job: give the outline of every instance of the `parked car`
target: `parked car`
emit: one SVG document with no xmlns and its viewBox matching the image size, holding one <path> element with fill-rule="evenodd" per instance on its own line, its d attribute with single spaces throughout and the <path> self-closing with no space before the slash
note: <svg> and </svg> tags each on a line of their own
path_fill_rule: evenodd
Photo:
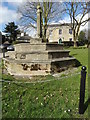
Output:
<svg viewBox="0 0 90 120">
<path fill-rule="evenodd" d="M 2 50 L 7 51 L 7 47 L 11 45 L 12 44 L 1 44 L 0 46 L 0 50 L 1 50 L 4 51 Z"/>
<path fill-rule="evenodd" d="M 15 46 L 11 45 L 7 47 L 7 51 L 14 51 L 14 47 Z"/>
</svg>

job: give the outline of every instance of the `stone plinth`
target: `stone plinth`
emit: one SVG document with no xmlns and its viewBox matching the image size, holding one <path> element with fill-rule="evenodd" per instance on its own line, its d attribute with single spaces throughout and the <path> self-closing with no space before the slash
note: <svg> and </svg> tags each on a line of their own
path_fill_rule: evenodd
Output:
<svg viewBox="0 0 90 120">
<path fill-rule="evenodd" d="M 13 52 L 8 52 L 6 58 L 4 58 L 4 64 L 8 72 L 13 75 L 42 75 L 46 75 L 57 72 L 60 72 L 67 69 L 67 68 L 71 67 L 75 65 L 75 58 L 71 57 L 69 57 L 69 50 L 63 50 L 63 45 L 57 44 L 51 43 L 53 44 L 47 43 L 42 43 L 39 41 L 38 40 L 36 45 L 36 42 L 34 45 L 33 39 L 31 43 L 27 43 L 17 44 L 13 47 L 15 47 L 15 51 Z"/>
<path fill-rule="evenodd" d="M 17 44 L 13 47 L 15 47 L 15 51 L 18 52 L 26 52 L 35 51 L 39 51 L 52 50 L 63 50 L 63 45 L 56 44 L 52 43 L 53 44 L 48 43 L 50 44 L 46 43 L 36 43 L 38 44 L 34 43 L 36 44 L 32 43 L 20 43 L 22 44 Z"/>
</svg>

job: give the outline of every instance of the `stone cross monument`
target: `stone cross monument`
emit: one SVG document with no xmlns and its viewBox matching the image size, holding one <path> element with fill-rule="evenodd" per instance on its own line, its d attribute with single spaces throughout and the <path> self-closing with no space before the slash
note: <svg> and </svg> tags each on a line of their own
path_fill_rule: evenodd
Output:
<svg viewBox="0 0 90 120">
<path fill-rule="evenodd" d="M 38 5 L 37 8 L 37 36 L 38 38 L 42 38 L 42 29 L 41 20 L 42 14 L 41 16 L 42 13 L 40 5 Z"/>
<path fill-rule="evenodd" d="M 17 44 L 13 47 L 15 47 L 15 51 L 9 51 L 6 56 L 8 56 L 3 59 L 4 61 L 4 65 L 9 73 L 12 75 L 26 76 L 27 75 L 33 76 L 38 75 L 47 75 L 55 73 L 60 72 L 70 67 L 75 65 L 75 58 L 71 57 L 69 57 L 69 51 L 63 49 L 63 45 L 62 44 L 50 43 L 43 43 L 42 33 L 41 14 L 41 8 L 39 4 L 37 7 L 37 38 L 34 38 L 30 39 L 30 43 L 23 43 Z"/>
</svg>

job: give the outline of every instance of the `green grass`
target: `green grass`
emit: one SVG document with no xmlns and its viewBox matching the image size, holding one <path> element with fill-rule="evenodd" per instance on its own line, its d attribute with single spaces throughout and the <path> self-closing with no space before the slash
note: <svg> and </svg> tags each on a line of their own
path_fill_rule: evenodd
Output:
<svg viewBox="0 0 90 120">
<path fill-rule="evenodd" d="M 87 118 L 88 116 L 88 108 L 83 115 L 79 115 L 78 112 L 79 101 L 80 83 L 80 75 L 77 74 L 70 77 L 67 77 L 62 79 L 58 78 L 59 79 L 53 77 L 49 75 L 50 76 L 41 77 L 43 76 L 35 77 L 34 76 L 33 81 L 41 80 L 47 80 L 51 79 L 53 81 L 41 83 L 30 83 L 28 84 L 24 83 L 16 83 L 8 82 L 10 83 L 3 82 L 2 98 L 3 108 L 2 112 L 3 118 L 70 118 Z M 69 53 L 72 55 L 80 61 L 82 65 L 84 65 L 88 67 L 88 49 L 76 49 L 70 48 L 71 52 Z M 86 78 L 86 80 L 85 103 L 88 99 L 88 82 Z M 6 80 L 10 79 L 15 81 L 15 79 L 9 75 L 10 76 L 3 76 L 4 79 L 6 77 L 5 81 Z M 81 71 L 81 67 L 79 67 L 78 70 L 79 73 Z M 65 76 L 63 73 L 61 77 L 63 77 Z"/>
<path fill-rule="evenodd" d="M 74 48 L 69 49 L 71 50 L 70 55 L 74 56 L 77 60 L 79 60 L 82 65 L 87 67 L 88 69 L 88 49 L 86 48 L 81 47 L 83 48 L 79 49 L 81 48 L 75 49 L 76 48 L 72 49 Z"/>
</svg>

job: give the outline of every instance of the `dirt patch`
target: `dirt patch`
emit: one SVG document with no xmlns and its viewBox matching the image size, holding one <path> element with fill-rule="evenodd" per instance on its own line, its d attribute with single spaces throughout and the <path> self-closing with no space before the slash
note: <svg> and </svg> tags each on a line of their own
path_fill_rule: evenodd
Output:
<svg viewBox="0 0 90 120">
<path fill-rule="evenodd" d="M 77 72 L 78 72 L 78 68 L 69 68 L 69 69 L 64 71 L 60 73 L 53 74 L 54 77 L 59 77 L 62 76 L 60 77 L 71 75 L 69 74 L 73 74 Z"/>
</svg>

